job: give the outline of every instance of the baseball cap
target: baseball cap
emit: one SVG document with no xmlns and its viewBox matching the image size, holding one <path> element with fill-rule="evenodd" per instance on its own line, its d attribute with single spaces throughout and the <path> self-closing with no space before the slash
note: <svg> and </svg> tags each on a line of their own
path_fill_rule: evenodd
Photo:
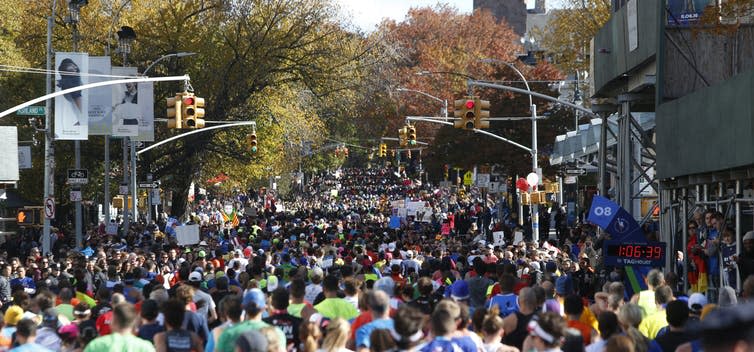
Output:
<svg viewBox="0 0 754 352">
<path fill-rule="evenodd" d="M 6 325 L 15 325 L 22 319 L 24 312 L 22 308 L 16 305 L 11 305 L 5 313 L 4 317 L 4 321 Z"/>
<path fill-rule="evenodd" d="M 79 331 L 77 325 L 73 323 L 70 323 L 59 328 L 58 333 L 63 337 L 65 337 L 69 339 L 73 339 L 77 337 L 78 337 Z"/>
<path fill-rule="evenodd" d="M 743 239 L 744 241 L 747 240 L 754 240 L 754 231 L 749 231 L 744 235 Z"/>
<path fill-rule="evenodd" d="M 264 293 L 259 289 L 255 288 L 247 291 L 244 293 L 242 302 L 244 306 L 246 306 L 251 303 L 255 304 L 257 310 L 262 310 L 266 307 L 266 299 Z"/>
<path fill-rule="evenodd" d="M 375 282 L 373 286 L 374 290 L 380 290 L 392 297 L 394 293 L 395 285 L 395 281 L 390 277 L 382 277 Z"/>
<path fill-rule="evenodd" d="M 204 250 L 200 250 L 197 255 L 199 258 L 203 258 L 206 257 L 206 252 Z"/>
<path fill-rule="evenodd" d="M 705 295 L 701 293 L 693 293 L 688 300 L 688 307 L 692 313 L 700 313 L 703 307 L 708 303 L 707 299 Z"/>
<path fill-rule="evenodd" d="M 202 275 L 200 272 L 196 271 L 193 271 L 189 276 L 188 280 L 191 282 L 201 282 L 202 280 Z"/>
</svg>

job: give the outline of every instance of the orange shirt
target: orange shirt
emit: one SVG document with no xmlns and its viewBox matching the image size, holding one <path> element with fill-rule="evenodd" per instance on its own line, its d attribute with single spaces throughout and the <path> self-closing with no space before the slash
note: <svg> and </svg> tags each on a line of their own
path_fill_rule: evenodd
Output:
<svg viewBox="0 0 754 352">
<path fill-rule="evenodd" d="M 580 321 L 576 320 L 568 320 L 567 325 L 569 328 L 573 328 L 579 330 L 581 334 L 583 341 L 582 341 L 584 346 L 591 344 L 592 327 Z"/>
</svg>

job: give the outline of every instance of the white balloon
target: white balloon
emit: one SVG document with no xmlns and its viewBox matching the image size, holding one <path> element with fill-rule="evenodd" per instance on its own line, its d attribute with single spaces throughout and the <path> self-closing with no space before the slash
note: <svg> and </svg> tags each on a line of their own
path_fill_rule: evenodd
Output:
<svg viewBox="0 0 754 352">
<path fill-rule="evenodd" d="M 537 173 L 533 172 L 531 173 L 529 173 L 526 178 L 528 184 L 533 187 L 534 186 L 538 185 L 539 179 L 539 177 Z"/>
</svg>

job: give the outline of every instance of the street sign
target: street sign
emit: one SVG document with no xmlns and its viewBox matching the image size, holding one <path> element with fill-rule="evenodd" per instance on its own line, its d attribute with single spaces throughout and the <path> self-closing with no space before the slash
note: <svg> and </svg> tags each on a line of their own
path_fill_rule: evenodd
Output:
<svg viewBox="0 0 754 352">
<path fill-rule="evenodd" d="M 124 195 L 128 195 L 129 193 L 129 184 L 127 183 L 121 183 L 119 187 L 119 194 Z"/>
<path fill-rule="evenodd" d="M 152 182 L 144 181 L 139 183 L 139 188 L 150 189 L 155 189 L 159 188 L 160 184 L 159 182 L 154 181 Z"/>
<path fill-rule="evenodd" d="M 471 171 L 468 171 L 464 174 L 463 179 L 463 184 L 466 186 L 471 186 L 473 182 L 473 174 Z"/>
<path fill-rule="evenodd" d="M 486 173 L 478 173 L 477 176 L 476 181 L 476 185 L 479 187 L 485 188 L 489 187 L 490 181 L 490 175 Z"/>
<path fill-rule="evenodd" d="M 583 175 L 587 172 L 586 171 L 585 169 L 577 168 L 575 169 L 566 169 L 565 172 L 568 175 Z"/>
<path fill-rule="evenodd" d="M 33 116 L 42 116 L 46 114 L 46 107 L 44 106 L 27 106 L 16 111 L 17 116 L 18 115 Z"/>
<path fill-rule="evenodd" d="M 160 191 L 158 188 L 155 188 L 151 190 L 151 205 L 159 205 L 161 204 Z"/>
<path fill-rule="evenodd" d="M 68 169 L 68 183 L 71 184 L 84 184 L 88 183 L 88 170 L 84 169 Z"/>
<path fill-rule="evenodd" d="M 73 202 L 81 201 L 82 199 L 82 192 L 79 190 L 74 190 L 70 191 L 70 201 Z"/>
<path fill-rule="evenodd" d="M 46 219 L 54 219 L 55 217 L 55 203 L 54 198 L 50 197 L 46 197 L 44 200 L 44 214 Z"/>
</svg>

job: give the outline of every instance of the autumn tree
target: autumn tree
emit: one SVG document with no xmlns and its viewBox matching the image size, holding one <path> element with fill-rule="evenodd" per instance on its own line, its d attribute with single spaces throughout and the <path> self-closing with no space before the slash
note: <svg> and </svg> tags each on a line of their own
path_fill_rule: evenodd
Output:
<svg viewBox="0 0 754 352">
<path fill-rule="evenodd" d="M 563 72 L 568 73 L 588 71 L 590 59 L 590 41 L 605 24 L 611 16 L 611 10 L 610 0 L 565 0 L 563 9 L 551 10 L 551 18 L 547 25 L 534 31 L 532 35 L 543 49 L 554 65 Z"/>
<path fill-rule="evenodd" d="M 449 101 L 449 116 L 453 116 L 453 101 L 466 95 L 468 90 L 466 84 L 469 77 L 524 88 L 521 78 L 506 63 L 514 64 L 531 82 L 561 79 L 561 75 L 554 67 L 543 62 L 536 66 L 528 66 L 517 62 L 517 54 L 522 52 L 517 36 L 505 22 L 498 22 L 489 11 L 478 11 L 470 15 L 460 13 L 454 8 L 441 6 L 411 9 L 404 21 L 385 21 L 373 36 L 379 36 L 398 56 L 394 69 L 384 76 L 385 86 L 398 108 L 393 111 L 386 111 L 386 136 L 394 136 L 406 115 L 441 116 L 441 103 L 412 92 L 397 93 L 394 89 L 401 87 L 424 92 Z M 438 175 L 442 164 L 449 163 L 467 168 L 476 164 L 497 163 L 504 165 L 510 171 L 531 169 L 531 155 L 526 151 L 499 141 L 450 127 L 439 128 L 436 124 L 418 122 L 420 139 L 429 140 L 431 145 L 423 155 L 425 164 L 433 174 Z M 473 93 L 491 101 L 491 116 L 529 116 L 529 97 L 498 90 L 472 88 Z M 527 121 L 512 122 L 493 122 L 490 131 L 527 146 L 531 144 L 531 126 Z M 554 142 L 554 134 L 550 140 L 548 133 L 564 131 L 562 128 L 552 128 L 546 122 L 540 125 L 540 141 L 544 144 Z M 531 90 L 549 93 L 546 83 L 532 83 Z M 543 114 L 550 105 L 534 100 Z"/>
</svg>

